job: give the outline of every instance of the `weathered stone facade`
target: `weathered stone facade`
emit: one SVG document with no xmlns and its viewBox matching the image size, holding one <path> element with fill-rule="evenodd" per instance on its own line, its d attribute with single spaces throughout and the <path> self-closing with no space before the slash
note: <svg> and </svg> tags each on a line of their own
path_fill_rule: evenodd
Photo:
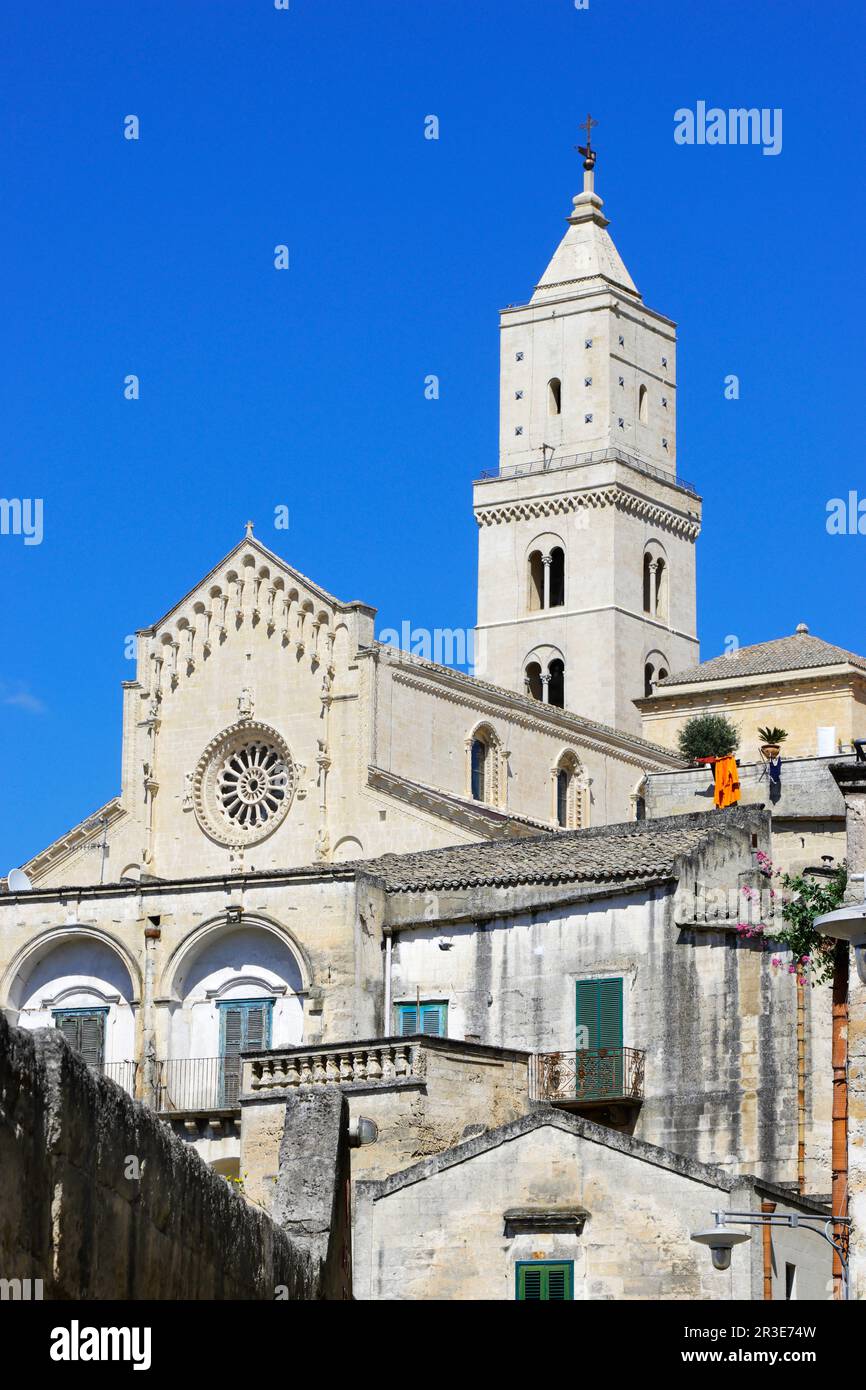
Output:
<svg viewBox="0 0 866 1390">
<path fill-rule="evenodd" d="M 574 1117 L 550 1112 L 525 1118 L 460 1145 L 383 1180 L 356 1185 L 356 1296 L 362 1299 L 514 1300 L 518 1262 L 555 1261 L 573 1266 L 573 1297 L 579 1300 L 618 1299 L 745 1300 L 763 1297 L 762 1241 L 756 1237 L 734 1251 L 729 1271 L 714 1270 L 706 1248 L 691 1241 L 691 1234 L 709 1226 L 711 1210 L 757 1211 L 768 1197 L 780 1215 L 790 1212 L 821 1214 L 821 1208 L 751 1179 L 741 1179 Z M 785 1298 L 786 1264 L 795 1268 L 798 1299 L 826 1299 L 831 1271 L 830 1248 L 804 1229 L 779 1229 L 772 1234 L 773 1297 Z"/>
<path fill-rule="evenodd" d="M 294 1240 L 217 1176 L 149 1110 L 133 1102 L 119 1087 L 93 1073 L 56 1030 L 29 1032 L 13 1028 L 0 1016 L 0 1163 L 4 1194 L 0 1209 L 0 1267 L 6 1280 L 41 1280 L 45 1299 L 310 1299 L 348 1296 L 350 1285 L 335 1272 L 348 1265 L 341 1245 L 346 1233 L 336 1222 L 314 1242 Z M 344 1126 L 332 1140 L 325 1180 L 334 1194 L 334 1175 L 345 1162 L 347 1138 Z M 293 1214 L 297 1225 L 304 1195 L 296 1193 Z"/>
<path fill-rule="evenodd" d="M 780 789 L 777 797 L 770 788 L 766 763 L 741 761 L 738 768 L 741 791 L 740 804 L 764 806 L 772 815 L 773 858 L 775 866 L 785 872 L 798 873 L 806 867 L 820 865 L 822 856 L 831 854 L 839 864 L 845 859 L 845 803 L 830 770 L 831 758 L 783 758 Z M 650 818 L 714 810 L 712 770 L 703 766 L 648 775 L 642 791 L 646 814 Z"/>
<path fill-rule="evenodd" d="M 241 1096 L 241 1141 L 240 1164 L 246 1192 L 269 1210 L 278 1172 L 283 1173 L 279 1153 L 283 1135 L 285 1107 L 308 1095 L 342 1094 L 348 1102 L 351 1126 L 356 1127 L 362 1119 L 373 1121 L 379 1132 L 375 1143 L 352 1148 L 352 1179 L 385 1177 L 424 1156 L 446 1150 L 470 1134 L 504 1125 L 531 1110 L 528 1053 L 447 1038 L 418 1038 L 359 1040 L 347 1044 L 261 1053 L 245 1060 Z"/>
<path fill-rule="evenodd" d="M 709 713 L 727 716 L 740 731 L 739 752 L 745 762 L 757 761 L 762 740 L 758 728 L 778 725 L 788 732 L 782 749 L 785 759 L 806 759 L 851 751 L 853 739 L 866 735 L 866 658 L 812 636 L 804 623 L 791 636 L 740 648 L 685 669 L 671 668 L 636 705 L 643 715 L 643 736 L 675 749 L 679 732 L 688 719 L 697 714 Z"/>
</svg>

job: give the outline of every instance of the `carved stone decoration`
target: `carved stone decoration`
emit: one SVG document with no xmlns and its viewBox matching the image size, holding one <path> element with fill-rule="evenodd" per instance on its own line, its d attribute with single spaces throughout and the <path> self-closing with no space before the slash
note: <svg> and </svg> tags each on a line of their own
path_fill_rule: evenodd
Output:
<svg viewBox="0 0 866 1390">
<path fill-rule="evenodd" d="M 244 687 L 241 692 L 238 701 L 238 713 L 239 719 L 251 719 L 254 713 L 254 693 L 250 687 Z"/>
<path fill-rule="evenodd" d="M 193 794 L 193 778 L 194 774 L 191 772 L 184 773 L 184 791 L 182 805 L 183 811 L 187 811 L 192 810 L 194 805 Z"/>
<path fill-rule="evenodd" d="M 243 720 L 219 734 L 205 749 L 193 775 L 193 800 L 198 823 L 209 837 L 224 846 L 239 847 L 259 842 L 272 833 L 282 822 L 289 810 L 297 782 L 297 771 L 287 745 L 280 735 L 267 725 Z"/>
</svg>

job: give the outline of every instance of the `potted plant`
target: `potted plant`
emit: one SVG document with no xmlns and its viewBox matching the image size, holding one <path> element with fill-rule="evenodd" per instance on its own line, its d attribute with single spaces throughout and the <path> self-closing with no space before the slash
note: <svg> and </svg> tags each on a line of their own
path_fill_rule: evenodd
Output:
<svg viewBox="0 0 866 1390">
<path fill-rule="evenodd" d="M 778 758 L 782 744 L 786 739 L 788 735 L 786 730 L 777 726 L 758 727 L 758 733 L 761 740 L 760 751 L 767 760 Z"/>
<path fill-rule="evenodd" d="M 732 755 L 739 744 L 739 730 L 725 716 L 716 714 L 699 714 L 688 719 L 678 734 L 678 751 L 683 758 L 694 763 L 704 760 L 716 759 Z"/>
</svg>

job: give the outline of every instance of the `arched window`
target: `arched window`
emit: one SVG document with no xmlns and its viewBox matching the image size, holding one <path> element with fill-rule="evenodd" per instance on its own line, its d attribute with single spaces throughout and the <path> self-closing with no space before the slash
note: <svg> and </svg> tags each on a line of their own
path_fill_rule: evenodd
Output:
<svg viewBox="0 0 866 1390">
<path fill-rule="evenodd" d="M 526 693 L 539 701 L 543 699 L 543 691 L 541 665 L 537 662 L 532 662 L 527 665 L 525 672 L 525 685 Z"/>
<path fill-rule="evenodd" d="M 639 422 L 643 424 L 648 424 L 648 394 L 646 385 L 642 384 L 639 389 Z"/>
<path fill-rule="evenodd" d="M 486 801 L 486 773 L 488 754 L 488 747 L 484 739 L 474 738 L 471 745 L 471 790 L 473 799 L 480 801 Z"/>
<path fill-rule="evenodd" d="M 529 557 L 529 611 L 537 611 L 544 608 L 544 567 L 542 554 L 539 549 L 531 553 Z"/>
<path fill-rule="evenodd" d="M 644 697 L 652 696 L 653 692 L 654 666 L 650 663 L 646 663 L 644 670 Z"/>
<path fill-rule="evenodd" d="M 554 776 L 554 812 L 556 823 L 562 828 L 579 828 L 582 824 L 582 790 L 579 761 L 574 753 L 566 752 L 561 756 L 553 770 Z"/>
<path fill-rule="evenodd" d="M 665 668 L 661 667 L 658 672 L 657 681 L 660 682 L 667 678 L 669 673 Z"/>
<path fill-rule="evenodd" d="M 500 770 L 502 759 L 500 740 L 490 725 L 485 723 L 476 727 L 467 740 L 467 783 L 472 799 L 495 806 L 500 803 Z"/>
<path fill-rule="evenodd" d="M 556 786 L 557 804 L 557 823 L 564 828 L 568 827 L 568 799 L 569 785 L 573 775 L 567 768 L 560 768 L 557 774 Z"/>
<path fill-rule="evenodd" d="M 547 703 L 558 708 L 564 708 L 564 662 L 558 658 L 551 661 L 548 668 L 548 694 Z"/>
<path fill-rule="evenodd" d="M 649 552 L 645 552 L 643 560 L 643 611 L 648 614 L 652 612 L 653 583 L 652 564 L 652 556 Z"/>
<path fill-rule="evenodd" d="M 563 606 L 565 601 L 565 563 L 564 550 L 560 547 L 554 547 L 551 552 L 550 559 L 549 599 L 550 607 Z"/>
<path fill-rule="evenodd" d="M 548 382 L 548 414 L 551 416 L 558 416 L 561 412 L 561 380 L 554 378 Z"/>
<path fill-rule="evenodd" d="M 659 617 L 666 618 L 667 610 L 667 567 L 664 559 L 660 558 L 656 561 L 655 580 L 655 601 L 654 612 Z"/>
</svg>

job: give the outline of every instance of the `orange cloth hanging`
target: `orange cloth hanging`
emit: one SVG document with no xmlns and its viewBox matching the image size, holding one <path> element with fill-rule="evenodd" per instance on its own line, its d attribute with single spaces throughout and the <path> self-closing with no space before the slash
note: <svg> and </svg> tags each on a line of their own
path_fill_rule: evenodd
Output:
<svg viewBox="0 0 866 1390">
<path fill-rule="evenodd" d="M 740 786 L 738 770 L 735 758 L 731 756 L 717 759 L 715 766 L 714 802 L 717 807 L 723 808 L 740 801 Z"/>
</svg>

